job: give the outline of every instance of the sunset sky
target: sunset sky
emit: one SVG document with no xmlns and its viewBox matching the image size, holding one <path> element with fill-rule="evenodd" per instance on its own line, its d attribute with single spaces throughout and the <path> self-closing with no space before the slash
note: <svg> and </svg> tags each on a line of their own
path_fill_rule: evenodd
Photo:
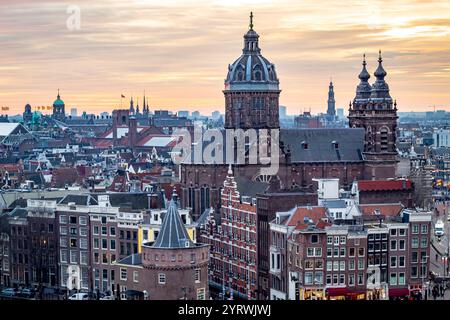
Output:
<svg viewBox="0 0 450 320">
<path fill-rule="evenodd" d="M 254 28 L 259 34 L 262 54 L 276 65 L 282 91 L 279 103 L 287 106 L 289 115 L 311 108 L 314 113 L 326 111 L 328 82 L 332 76 L 335 87 L 337 107 L 346 107 L 354 95 L 363 53 L 367 55 L 369 73 L 373 74 L 377 63 L 378 48 L 382 50 L 391 95 L 397 99 L 399 111 L 432 111 L 431 105 L 450 111 L 450 1 L 340 0 L 333 1 L 293 0 L 215 0 L 208 1 L 170 0 L 0 0 L 0 106 L 10 106 L 10 114 L 21 113 L 25 104 L 29 102 L 32 106 L 51 105 L 59 87 L 68 113 L 71 107 L 77 107 L 79 114 L 83 111 L 98 113 L 120 107 L 120 95 L 139 97 L 140 106 L 144 89 L 150 97 L 150 109 L 197 110 L 209 115 L 213 110 L 224 111 L 223 85 L 228 66 L 241 54 L 244 33 L 248 30 L 249 11 L 254 11 Z M 68 9 L 73 4 L 81 9 L 81 30 L 71 30 L 67 27 Z"/>
</svg>

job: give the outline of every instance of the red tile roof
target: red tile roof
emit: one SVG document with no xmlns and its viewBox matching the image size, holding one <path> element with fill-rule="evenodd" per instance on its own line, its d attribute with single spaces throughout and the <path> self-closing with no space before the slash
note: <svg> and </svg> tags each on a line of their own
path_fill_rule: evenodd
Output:
<svg viewBox="0 0 450 320">
<path fill-rule="evenodd" d="M 328 216 L 326 215 L 327 209 L 324 207 L 317 206 L 314 206 L 310 207 L 298 207 L 294 213 L 285 223 L 286 225 L 291 226 L 296 226 L 299 224 L 303 224 L 306 217 L 312 219 L 314 223 L 316 223 L 320 220 L 325 218 Z"/>
<path fill-rule="evenodd" d="M 364 216 L 376 215 L 376 212 L 379 212 L 380 215 L 387 216 L 398 216 L 401 212 L 404 207 L 401 203 L 391 204 L 393 203 L 389 204 L 369 204 L 361 205 L 359 206 L 362 214 Z"/>
<path fill-rule="evenodd" d="M 373 180 L 375 181 L 367 180 L 362 180 L 358 181 L 358 191 L 382 191 L 401 190 L 412 189 L 412 184 L 410 180 Z"/>
</svg>

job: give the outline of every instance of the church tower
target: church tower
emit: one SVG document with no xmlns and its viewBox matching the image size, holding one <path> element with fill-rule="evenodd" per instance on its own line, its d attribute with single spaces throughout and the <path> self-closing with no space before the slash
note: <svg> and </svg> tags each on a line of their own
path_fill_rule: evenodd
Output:
<svg viewBox="0 0 450 320">
<path fill-rule="evenodd" d="M 250 23 L 248 32 L 244 36 L 244 46 L 242 55 L 232 64 L 228 68 L 228 73 L 225 82 L 225 90 L 223 91 L 225 96 L 225 128 L 257 129 L 264 128 L 268 129 L 275 128 L 279 128 L 279 94 L 280 96 L 279 84 L 274 65 L 261 55 L 261 50 L 259 47 L 259 36 L 253 29 L 253 13 L 250 14 Z"/>
<path fill-rule="evenodd" d="M 57 98 L 54 102 L 53 105 L 53 109 L 52 118 L 53 118 L 60 121 L 64 121 L 65 119 L 65 104 L 63 100 L 61 100 L 60 95 L 59 88 Z"/>
<path fill-rule="evenodd" d="M 334 118 L 336 114 L 335 105 L 334 88 L 333 83 L 334 82 L 330 81 L 328 95 L 328 100 L 327 102 L 328 106 L 327 110 L 327 114 L 330 118 L 332 117 Z"/>
<path fill-rule="evenodd" d="M 379 53 L 378 66 L 374 74 L 376 79 L 372 86 L 368 83 L 370 76 L 366 69 L 365 55 L 363 62 L 363 68 L 359 76 L 360 82 L 357 88 L 355 97 L 349 108 L 349 126 L 355 128 L 364 128 L 365 132 L 365 140 L 363 154 L 365 162 L 365 179 L 371 180 L 380 179 L 394 178 L 396 169 L 397 159 L 396 139 L 397 119 L 397 109 L 396 104 L 391 97 L 389 91 L 389 87 L 384 78 L 387 74 L 382 64 L 381 50 Z"/>
</svg>

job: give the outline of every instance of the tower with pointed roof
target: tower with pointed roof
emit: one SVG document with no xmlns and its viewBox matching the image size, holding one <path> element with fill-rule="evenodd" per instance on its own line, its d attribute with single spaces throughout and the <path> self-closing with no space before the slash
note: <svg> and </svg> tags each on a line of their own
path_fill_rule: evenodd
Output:
<svg viewBox="0 0 450 320">
<path fill-rule="evenodd" d="M 327 111 L 327 115 L 330 117 L 335 117 L 336 113 L 335 105 L 334 88 L 333 83 L 334 82 L 330 81 L 328 95 L 327 106 L 328 104 Z"/>
<path fill-rule="evenodd" d="M 133 115 L 135 113 L 134 104 L 133 98 L 132 95 L 130 101 L 130 105 L 129 112 L 130 110 L 130 115 Z"/>
<path fill-rule="evenodd" d="M 376 80 L 371 86 L 368 82 L 370 76 L 366 68 L 367 63 L 364 54 L 363 67 L 359 76 L 360 82 L 357 87 L 355 97 L 349 108 L 349 125 L 353 128 L 364 128 L 365 132 L 364 150 L 362 151 L 365 162 L 365 179 L 376 179 L 391 178 L 395 177 L 397 158 L 396 138 L 397 122 L 397 107 L 390 94 L 389 86 L 385 80 L 387 73 L 383 67 L 381 51 L 379 51 L 378 66 L 374 73 Z"/>
<path fill-rule="evenodd" d="M 257 129 L 262 128 L 279 128 L 279 82 L 274 65 L 261 55 L 261 50 L 259 46 L 259 36 L 253 28 L 253 13 L 250 13 L 250 20 L 249 29 L 244 36 L 244 47 L 242 51 L 242 55 L 232 64 L 228 68 L 228 72 L 225 82 L 225 90 L 223 91 L 225 96 L 225 128 Z"/>
</svg>

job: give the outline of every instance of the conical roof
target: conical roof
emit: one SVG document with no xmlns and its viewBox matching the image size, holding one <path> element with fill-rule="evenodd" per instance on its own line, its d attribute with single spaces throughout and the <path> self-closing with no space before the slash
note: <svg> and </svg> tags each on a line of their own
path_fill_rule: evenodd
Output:
<svg viewBox="0 0 450 320">
<path fill-rule="evenodd" d="M 153 246 L 155 248 L 181 248 L 194 247 L 195 245 L 191 240 L 185 227 L 179 214 L 176 202 L 177 200 L 177 196 L 175 192 L 168 206 L 167 212 L 164 217 L 161 229 L 155 242 Z"/>
</svg>

